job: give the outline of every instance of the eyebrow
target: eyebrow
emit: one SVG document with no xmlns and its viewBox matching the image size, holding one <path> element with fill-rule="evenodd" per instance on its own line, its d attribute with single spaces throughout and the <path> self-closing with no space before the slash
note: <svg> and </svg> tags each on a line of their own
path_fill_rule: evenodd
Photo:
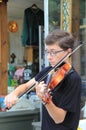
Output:
<svg viewBox="0 0 86 130">
<path fill-rule="evenodd" d="M 48 50 L 47 48 L 46 51 L 58 51 L 54 49 L 52 49 Z"/>
</svg>

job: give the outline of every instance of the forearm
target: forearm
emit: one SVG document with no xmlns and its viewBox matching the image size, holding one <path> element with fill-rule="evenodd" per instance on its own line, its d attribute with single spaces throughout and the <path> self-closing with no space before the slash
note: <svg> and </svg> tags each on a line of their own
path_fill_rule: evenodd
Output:
<svg viewBox="0 0 86 130">
<path fill-rule="evenodd" d="M 64 110 L 58 107 L 54 104 L 53 103 L 51 100 L 50 103 L 46 104 L 45 106 L 49 114 L 54 121 L 54 122 L 58 124 L 59 123 L 63 122 L 67 112 Z"/>
<path fill-rule="evenodd" d="M 18 97 L 25 93 L 34 83 L 35 85 L 35 79 L 34 78 L 32 79 L 26 83 L 20 85 L 11 93 L 14 94 Z"/>
<path fill-rule="evenodd" d="M 31 85 L 35 84 L 35 79 L 34 78 L 32 79 L 26 83 L 23 84 L 18 86 L 15 90 L 6 96 L 4 101 L 6 106 L 9 108 L 10 108 L 17 103 L 19 96 L 20 96 L 26 92 L 31 86 Z"/>
<path fill-rule="evenodd" d="M 52 96 L 48 93 L 50 91 L 46 90 L 46 83 L 45 85 L 44 81 L 43 81 L 38 84 L 36 84 L 36 92 L 41 101 L 44 103 L 47 110 L 52 119 L 56 122 L 54 123 L 59 123 L 63 122 L 64 119 L 67 112 L 64 110 L 58 107 L 54 104 L 52 100 Z"/>
<path fill-rule="evenodd" d="M 23 94 L 26 90 L 27 86 L 26 88 L 26 84 L 21 84 L 23 85 L 19 85 L 11 94 L 13 94 L 17 96 L 18 97 Z"/>
</svg>

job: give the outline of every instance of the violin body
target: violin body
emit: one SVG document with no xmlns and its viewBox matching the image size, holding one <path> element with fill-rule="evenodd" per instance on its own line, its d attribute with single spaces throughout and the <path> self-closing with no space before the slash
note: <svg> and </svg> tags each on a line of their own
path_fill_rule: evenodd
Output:
<svg viewBox="0 0 86 130">
<path fill-rule="evenodd" d="M 48 88 L 52 89 L 51 90 L 55 88 L 65 77 L 68 72 L 70 71 L 71 67 L 71 65 L 67 63 L 65 63 L 59 68 L 58 69 L 55 73 L 54 71 L 54 75 L 53 73 L 52 77 L 48 86 Z"/>
</svg>

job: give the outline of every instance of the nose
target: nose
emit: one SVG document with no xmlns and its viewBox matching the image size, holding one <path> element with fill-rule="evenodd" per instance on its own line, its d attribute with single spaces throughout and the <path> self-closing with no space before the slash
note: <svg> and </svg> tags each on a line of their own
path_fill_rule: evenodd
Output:
<svg viewBox="0 0 86 130">
<path fill-rule="evenodd" d="M 50 52 L 47 56 L 48 60 L 51 60 L 52 59 L 52 55 L 51 57 Z"/>
</svg>

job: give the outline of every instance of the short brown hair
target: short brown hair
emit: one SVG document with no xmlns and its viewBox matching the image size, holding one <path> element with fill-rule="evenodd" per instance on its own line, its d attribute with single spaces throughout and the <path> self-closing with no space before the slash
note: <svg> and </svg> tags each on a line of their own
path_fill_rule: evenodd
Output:
<svg viewBox="0 0 86 130">
<path fill-rule="evenodd" d="M 47 45 L 51 45 L 57 43 L 63 50 L 67 50 L 69 48 L 73 49 L 75 39 L 71 33 L 65 32 L 66 31 L 55 29 L 57 30 L 55 30 L 48 35 L 45 40 L 45 44 Z"/>
</svg>

